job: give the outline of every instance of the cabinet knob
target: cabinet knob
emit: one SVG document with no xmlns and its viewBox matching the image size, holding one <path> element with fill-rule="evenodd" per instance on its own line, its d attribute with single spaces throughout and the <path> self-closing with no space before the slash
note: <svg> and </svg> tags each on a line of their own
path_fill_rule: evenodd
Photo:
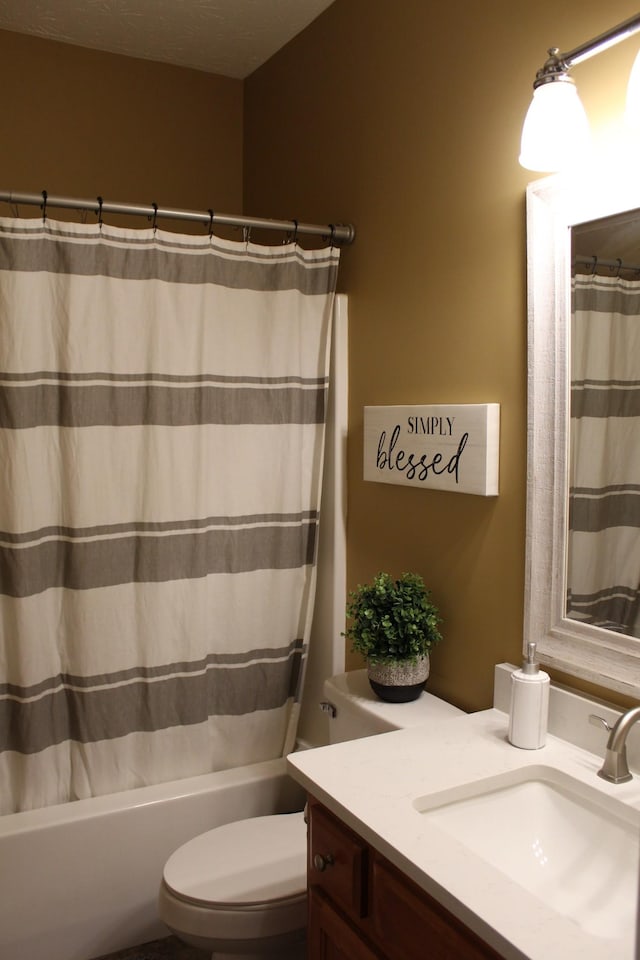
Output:
<svg viewBox="0 0 640 960">
<path fill-rule="evenodd" d="M 324 855 L 317 853 L 313 855 L 313 864 L 316 869 L 321 872 L 325 870 L 329 866 L 333 865 L 335 861 L 333 856 L 331 853 Z"/>
</svg>

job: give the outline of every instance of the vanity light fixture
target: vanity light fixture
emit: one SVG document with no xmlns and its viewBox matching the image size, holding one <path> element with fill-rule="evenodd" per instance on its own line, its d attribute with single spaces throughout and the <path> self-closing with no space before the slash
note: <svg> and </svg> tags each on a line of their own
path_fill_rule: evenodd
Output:
<svg viewBox="0 0 640 960">
<path fill-rule="evenodd" d="M 549 58 L 535 76 L 533 99 L 524 122 L 521 145 L 520 164 L 527 169 L 540 172 L 556 172 L 568 166 L 574 158 L 581 156 L 589 149 L 590 135 L 588 120 L 573 80 L 569 75 L 570 68 L 640 31 L 640 13 L 566 53 L 561 53 L 558 48 L 549 48 Z M 640 52 L 631 74 L 627 99 L 627 120 L 634 125 L 640 125 Z"/>
</svg>

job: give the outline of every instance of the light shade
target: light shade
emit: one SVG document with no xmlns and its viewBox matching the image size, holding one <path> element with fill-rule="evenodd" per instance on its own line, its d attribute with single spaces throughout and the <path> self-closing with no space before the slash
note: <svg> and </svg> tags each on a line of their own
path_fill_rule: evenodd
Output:
<svg viewBox="0 0 640 960">
<path fill-rule="evenodd" d="M 524 123 L 521 143 L 520 164 L 529 170 L 552 173 L 567 168 L 590 152 L 591 140 L 588 119 L 573 82 L 567 79 L 559 79 L 542 84 L 536 88 Z"/>
<path fill-rule="evenodd" d="M 629 127 L 636 131 L 640 131 L 640 53 L 639 51 L 632 68 L 628 84 L 625 116 L 625 120 Z"/>
</svg>

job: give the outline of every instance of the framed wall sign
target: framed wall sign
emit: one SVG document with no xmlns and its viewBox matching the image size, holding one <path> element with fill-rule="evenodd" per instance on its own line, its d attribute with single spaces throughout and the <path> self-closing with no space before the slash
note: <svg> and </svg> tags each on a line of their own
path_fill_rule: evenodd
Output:
<svg viewBox="0 0 640 960">
<path fill-rule="evenodd" d="M 402 406 L 365 406 L 364 411 L 364 480 L 485 496 L 496 496 L 498 492 L 499 468 L 499 427 L 500 405 L 496 403 L 478 404 Z"/>
</svg>

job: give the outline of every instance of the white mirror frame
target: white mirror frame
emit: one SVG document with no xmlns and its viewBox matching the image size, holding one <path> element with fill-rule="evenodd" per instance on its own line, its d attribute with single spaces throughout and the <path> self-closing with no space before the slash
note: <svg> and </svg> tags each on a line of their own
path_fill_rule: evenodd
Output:
<svg viewBox="0 0 640 960">
<path fill-rule="evenodd" d="M 640 179 L 609 171 L 606 177 L 567 178 L 557 175 L 532 182 L 527 189 L 528 315 L 528 431 L 525 596 L 523 652 L 529 642 L 536 642 L 539 658 L 546 666 L 640 700 L 640 640 L 566 618 L 566 571 L 568 491 L 568 460 L 570 379 L 569 370 L 571 314 L 571 226 L 640 207 Z"/>
</svg>

